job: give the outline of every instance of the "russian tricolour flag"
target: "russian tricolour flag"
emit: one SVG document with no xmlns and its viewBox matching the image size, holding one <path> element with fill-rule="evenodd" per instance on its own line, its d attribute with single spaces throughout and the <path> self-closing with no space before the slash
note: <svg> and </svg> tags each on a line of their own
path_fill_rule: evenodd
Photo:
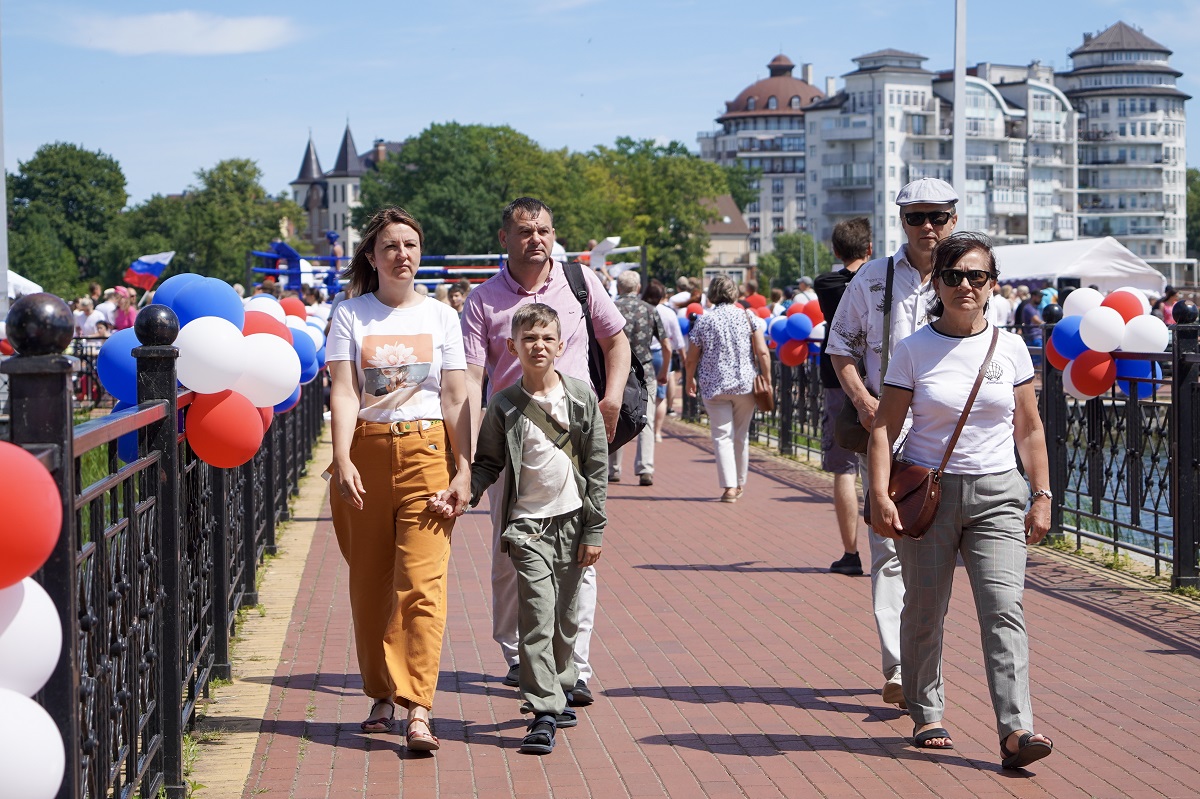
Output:
<svg viewBox="0 0 1200 799">
<path fill-rule="evenodd" d="M 152 288 L 165 269 L 174 255 L 175 251 L 166 252 L 143 256 L 133 262 L 124 275 L 124 283 L 148 290 Z"/>
</svg>

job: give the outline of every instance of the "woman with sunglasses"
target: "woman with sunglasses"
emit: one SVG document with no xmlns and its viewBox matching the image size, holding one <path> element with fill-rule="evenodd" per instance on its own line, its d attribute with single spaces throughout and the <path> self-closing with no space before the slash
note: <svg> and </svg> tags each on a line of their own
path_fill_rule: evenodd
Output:
<svg viewBox="0 0 1200 799">
<path fill-rule="evenodd" d="M 1053 744 L 1048 737 L 1034 733 L 1028 676 L 1028 640 L 1022 606 L 1026 546 L 1039 542 L 1049 530 L 1051 500 L 1045 439 L 1034 392 L 1032 361 L 1021 337 L 992 327 L 984 315 L 998 272 L 990 241 L 980 233 L 956 233 L 941 241 L 934 252 L 932 322 L 899 343 L 889 365 L 868 451 L 873 527 L 878 534 L 896 540 L 906 592 L 900 631 L 904 699 L 914 724 L 914 744 L 921 749 L 953 749 L 950 733 L 943 727 L 944 695 L 942 660 L 944 626 L 957 559 L 962 556 L 975 599 L 990 693 L 997 721 L 1003 768 L 1021 768 L 1051 753 Z M 904 538 L 896 509 L 887 492 L 892 449 L 911 409 L 912 425 L 902 450 L 902 460 L 933 468 L 939 467 L 981 368 L 983 373 L 980 388 L 940 481 L 942 499 L 932 526 L 921 539 Z M 1013 443 L 1029 478 L 1029 486 L 1017 468 Z"/>
</svg>

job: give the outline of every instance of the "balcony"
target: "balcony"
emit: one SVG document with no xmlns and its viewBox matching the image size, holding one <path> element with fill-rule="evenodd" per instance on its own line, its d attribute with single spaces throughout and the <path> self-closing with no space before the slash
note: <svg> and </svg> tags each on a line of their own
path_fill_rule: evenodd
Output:
<svg viewBox="0 0 1200 799">
<path fill-rule="evenodd" d="M 849 202 L 827 202 L 821 207 L 821 212 L 827 215 L 838 215 L 871 216 L 874 212 L 874 205 L 871 203 L 858 201 L 851 201 Z"/>
<path fill-rule="evenodd" d="M 844 176 L 840 177 L 826 178 L 822 179 L 822 189 L 869 189 L 873 186 L 874 178 L 870 176 Z"/>
<path fill-rule="evenodd" d="M 821 156 L 821 164 L 824 166 L 841 166 L 857 164 L 874 164 L 873 156 L 869 153 L 865 154 L 865 157 L 855 157 L 848 154 L 835 153 L 833 154 L 826 154 Z"/>
<path fill-rule="evenodd" d="M 862 116 L 851 116 L 834 120 L 835 124 L 827 127 L 823 125 L 820 134 L 822 139 L 829 141 L 837 141 L 869 139 L 873 137 L 872 121 L 870 117 Z"/>
</svg>

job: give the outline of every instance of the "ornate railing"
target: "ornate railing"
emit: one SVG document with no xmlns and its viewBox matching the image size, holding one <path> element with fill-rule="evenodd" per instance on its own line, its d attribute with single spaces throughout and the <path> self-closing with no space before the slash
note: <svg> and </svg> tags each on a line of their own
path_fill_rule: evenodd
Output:
<svg viewBox="0 0 1200 799">
<path fill-rule="evenodd" d="M 148 325 L 138 331 L 138 406 L 129 412 L 74 425 L 77 363 L 61 352 L 70 339 L 52 328 L 1 367 L 9 379 L 11 410 L 8 437 L 41 457 L 59 485 L 64 510 L 62 531 L 54 553 L 36 577 L 57 605 L 64 631 L 62 657 L 52 677 L 37 698 L 59 725 L 66 747 L 67 767 L 59 798 L 186 796 L 181 746 L 211 679 L 230 677 L 230 640 L 239 607 L 256 604 L 256 573 L 263 556 L 274 552 L 276 523 L 288 518 L 288 506 L 321 429 L 324 398 L 318 381 L 305 387 L 299 406 L 276 416 L 255 458 L 237 469 L 216 469 L 195 457 L 181 432 L 194 394 L 176 388 L 174 334 Z M 117 440 L 127 434 L 138 437 L 137 458 L 123 465 L 117 457 Z"/>
</svg>

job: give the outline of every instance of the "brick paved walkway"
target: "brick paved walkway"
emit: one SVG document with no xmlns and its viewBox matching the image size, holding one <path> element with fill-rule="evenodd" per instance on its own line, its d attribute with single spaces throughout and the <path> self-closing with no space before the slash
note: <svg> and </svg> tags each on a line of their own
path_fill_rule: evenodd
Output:
<svg viewBox="0 0 1200 799">
<path fill-rule="evenodd" d="M 522 730 L 516 691 L 499 684 L 504 666 L 490 637 L 488 516 L 477 510 L 457 523 L 452 560 L 451 608 L 435 712 L 435 731 L 444 744 L 437 756 L 409 755 L 399 734 L 366 737 L 357 728 L 367 709 L 356 671 L 343 565 L 323 504 L 242 797 L 603 797 L 1039 797 L 1196 796 L 1200 782 L 1195 745 L 1200 733 L 1200 626 L 1196 606 L 1040 549 L 1031 556 L 1026 604 L 1031 635 L 1033 692 L 1038 729 L 1054 738 L 1059 751 L 1024 774 L 1001 771 L 969 589 L 961 568 L 946 628 L 947 722 L 958 748 L 950 754 L 922 754 L 906 743 L 912 727 L 903 713 L 881 703 L 877 641 L 869 604 L 869 579 L 831 575 L 825 569 L 840 554 L 825 476 L 758 456 L 745 499 L 735 506 L 716 503 L 715 471 L 706 434 L 676 424 L 659 450 L 656 484 L 648 489 L 625 483 L 612 486 L 593 659 L 597 700 L 545 759 L 516 754 Z M 210 708 L 209 726 L 222 726 L 221 703 Z"/>
</svg>

